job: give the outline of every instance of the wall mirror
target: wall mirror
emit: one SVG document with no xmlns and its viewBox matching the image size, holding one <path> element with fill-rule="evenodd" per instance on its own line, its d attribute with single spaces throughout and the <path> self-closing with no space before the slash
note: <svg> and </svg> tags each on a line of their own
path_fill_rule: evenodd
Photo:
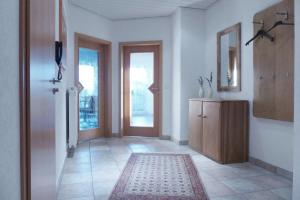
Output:
<svg viewBox="0 0 300 200">
<path fill-rule="evenodd" d="M 218 86 L 218 91 L 241 91 L 241 23 L 237 24 L 217 33 L 217 63 L 218 67 L 217 71 L 218 81 L 217 88 Z"/>
</svg>

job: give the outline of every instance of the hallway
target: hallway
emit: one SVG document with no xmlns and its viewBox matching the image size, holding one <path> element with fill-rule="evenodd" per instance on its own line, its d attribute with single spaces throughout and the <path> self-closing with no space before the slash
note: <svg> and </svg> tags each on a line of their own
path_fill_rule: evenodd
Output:
<svg viewBox="0 0 300 200">
<path fill-rule="evenodd" d="M 58 194 L 58 200 L 107 200 L 110 194 L 129 158 L 131 153 L 171 153 L 190 154 L 200 174 L 202 181 L 211 200 L 226 200 L 253 199 L 258 200 L 262 199 L 279 200 L 287 200 L 292 199 L 292 183 L 291 181 L 271 173 L 261 168 L 255 166 L 249 163 L 239 164 L 221 165 L 211 160 L 192 150 L 187 146 L 180 146 L 173 142 L 163 140 L 148 138 L 128 137 L 121 138 L 101 138 L 86 142 L 80 144 L 75 153 L 74 158 L 70 158 L 66 160 L 65 167 L 63 172 L 61 185 Z"/>
</svg>

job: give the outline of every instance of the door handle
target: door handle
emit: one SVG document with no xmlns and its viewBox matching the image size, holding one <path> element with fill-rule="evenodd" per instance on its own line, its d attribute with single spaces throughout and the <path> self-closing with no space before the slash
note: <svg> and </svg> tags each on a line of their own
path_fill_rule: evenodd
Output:
<svg viewBox="0 0 300 200">
<path fill-rule="evenodd" d="M 54 77 L 53 79 L 48 82 L 50 82 L 55 85 L 57 83 L 62 82 L 60 80 L 56 80 Z"/>
<path fill-rule="evenodd" d="M 58 91 L 59 93 L 59 89 L 57 88 L 53 88 L 52 91 L 53 95 L 55 95 Z"/>
</svg>

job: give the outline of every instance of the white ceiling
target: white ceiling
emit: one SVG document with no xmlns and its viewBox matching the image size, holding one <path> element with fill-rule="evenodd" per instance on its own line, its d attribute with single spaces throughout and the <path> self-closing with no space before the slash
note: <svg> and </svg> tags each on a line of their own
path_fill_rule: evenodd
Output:
<svg viewBox="0 0 300 200">
<path fill-rule="evenodd" d="M 167 16 L 171 14 L 179 7 L 186 7 L 200 9 L 206 9 L 218 0 L 70 0 L 72 4 L 80 7 L 97 14 L 109 19 L 114 20 L 126 19 L 139 18 L 154 17 L 163 16 Z"/>
</svg>

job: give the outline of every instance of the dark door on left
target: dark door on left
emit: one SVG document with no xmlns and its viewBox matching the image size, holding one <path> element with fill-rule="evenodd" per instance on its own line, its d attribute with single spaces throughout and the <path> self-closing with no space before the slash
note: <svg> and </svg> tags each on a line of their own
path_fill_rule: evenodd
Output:
<svg viewBox="0 0 300 200">
<path fill-rule="evenodd" d="M 30 161 L 29 165 L 29 199 L 34 200 L 52 200 L 56 199 L 55 170 L 55 146 L 54 97 L 53 90 L 56 86 L 50 82 L 55 76 L 55 33 L 55 1 L 51 0 L 27 0 L 27 15 L 29 16 L 26 30 L 27 34 L 27 49 L 28 63 L 27 67 L 28 71 L 29 92 L 28 96 L 29 112 L 28 116 L 29 134 L 30 139 L 29 156 Z"/>
</svg>

